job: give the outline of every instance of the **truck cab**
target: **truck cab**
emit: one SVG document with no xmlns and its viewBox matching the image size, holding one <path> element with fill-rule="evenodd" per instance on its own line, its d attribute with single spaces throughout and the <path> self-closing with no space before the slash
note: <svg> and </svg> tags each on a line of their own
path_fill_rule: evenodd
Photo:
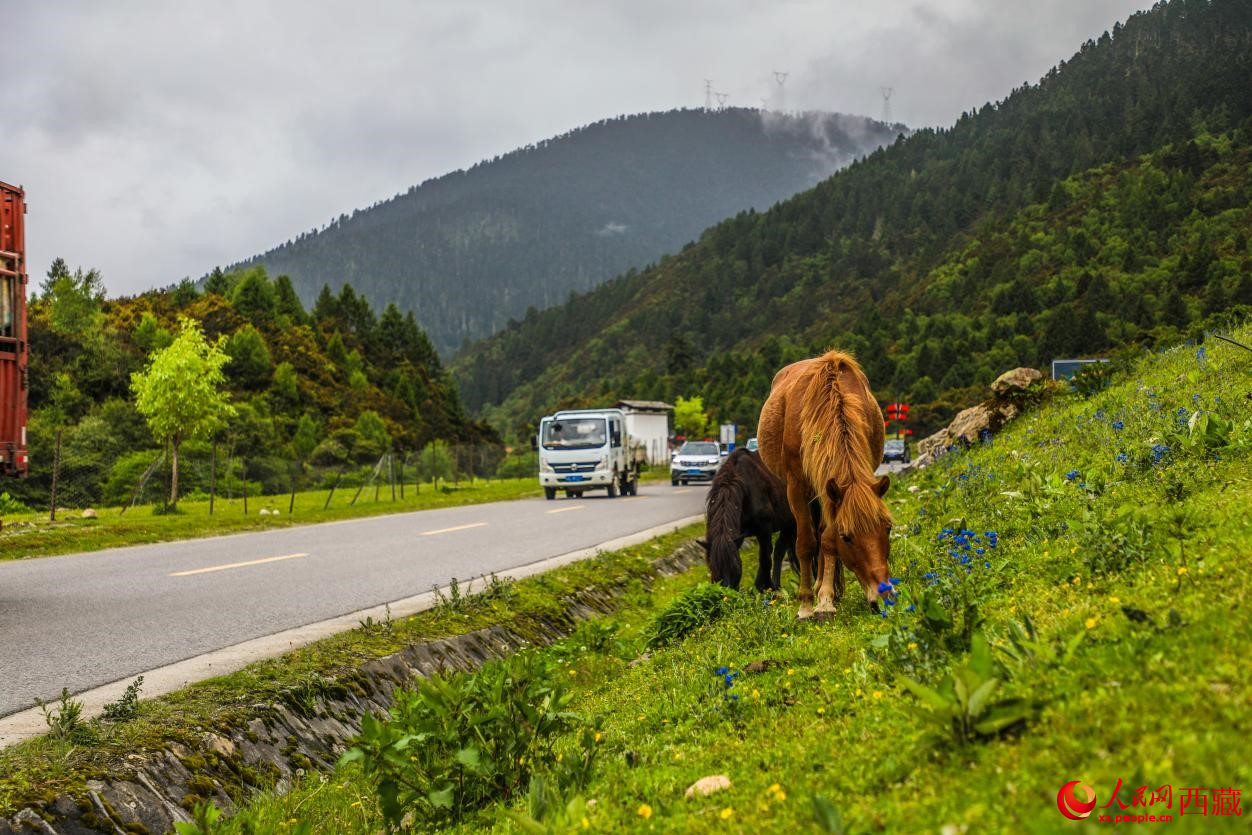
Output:
<svg viewBox="0 0 1252 835">
<path fill-rule="evenodd" d="M 541 485 L 548 500 L 555 499 L 558 491 L 564 491 L 567 497 L 578 498 L 586 491 L 604 489 L 610 498 L 637 493 L 639 469 L 637 452 L 626 431 L 625 415 L 621 409 L 564 410 L 541 419 L 537 441 Z"/>
</svg>

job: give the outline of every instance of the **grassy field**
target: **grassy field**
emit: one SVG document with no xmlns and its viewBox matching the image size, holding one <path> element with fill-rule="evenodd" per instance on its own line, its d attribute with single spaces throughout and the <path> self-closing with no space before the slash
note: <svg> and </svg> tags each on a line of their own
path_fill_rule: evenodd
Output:
<svg viewBox="0 0 1252 835">
<path fill-rule="evenodd" d="M 590 778 L 563 784 L 555 769 L 546 780 L 561 802 L 527 800 L 524 783 L 510 799 L 412 820 L 416 830 L 738 832 L 1020 832 L 1099 831 L 1101 815 L 1172 815 L 1161 831 L 1247 831 L 1243 816 L 1216 814 L 1222 789 L 1244 790 L 1252 783 L 1252 766 L 1240 739 L 1251 721 L 1252 672 L 1246 658 L 1250 623 L 1252 517 L 1251 353 L 1215 342 L 1148 357 L 1089 399 L 1063 394 L 1020 419 L 999 437 L 898 482 L 890 494 L 895 520 L 892 560 L 899 602 L 875 614 L 853 593 L 829 624 L 796 623 L 793 602 L 709 590 L 698 570 L 666 582 L 599 627 L 611 640 L 576 639 L 543 652 L 584 724 L 594 723 L 597 755 Z M 374 833 L 384 826 L 373 783 L 353 764 L 327 777 L 311 775 L 284 796 L 263 795 L 224 831 L 283 831 L 305 822 L 315 831 Z M 1087 822 L 1068 821 L 1057 808 L 1058 790 L 1077 779 L 1094 789 L 1097 807 Z M 687 633 L 671 645 L 642 654 L 663 613 L 687 614 Z M 685 798 L 695 780 L 722 773 L 732 785 L 708 797 Z M 574 727 L 552 743 L 557 753 L 576 755 L 580 730 Z M 514 818 L 546 807 L 542 822 L 521 824 Z M 1202 791 L 1207 815 L 1183 814 L 1193 812 Z"/>
<path fill-rule="evenodd" d="M 5 515 L 0 533 L 0 561 L 219 535 L 368 516 L 531 497 L 542 494 L 536 478 L 467 481 L 437 489 L 426 483 L 416 494 L 411 484 L 393 500 L 389 488 L 363 490 L 353 505 L 356 487 L 336 490 L 327 509 L 328 490 L 297 492 L 293 508 L 288 495 L 250 497 L 246 514 L 243 499 L 216 499 L 211 516 L 207 501 L 179 501 L 177 513 L 159 514 L 150 506 L 138 506 L 123 512 L 117 508 L 99 508 L 96 519 L 83 519 L 79 510 L 59 510 L 57 522 L 50 522 L 47 512 Z M 261 515 L 260 510 L 277 511 L 277 515 Z"/>
</svg>

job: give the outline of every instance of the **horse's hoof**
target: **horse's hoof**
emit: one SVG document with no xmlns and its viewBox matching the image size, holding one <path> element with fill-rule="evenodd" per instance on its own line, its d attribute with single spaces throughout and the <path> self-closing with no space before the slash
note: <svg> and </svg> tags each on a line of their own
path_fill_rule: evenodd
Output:
<svg viewBox="0 0 1252 835">
<path fill-rule="evenodd" d="M 833 620 L 836 614 L 836 610 L 832 609 L 827 610 L 816 610 L 813 615 L 813 623 L 824 623 Z"/>
<path fill-rule="evenodd" d="M 808 620 L 814 617 L 814 610 L 810 607 L 801 607 L 797 614 L 797 620 Z"/>
</svg>

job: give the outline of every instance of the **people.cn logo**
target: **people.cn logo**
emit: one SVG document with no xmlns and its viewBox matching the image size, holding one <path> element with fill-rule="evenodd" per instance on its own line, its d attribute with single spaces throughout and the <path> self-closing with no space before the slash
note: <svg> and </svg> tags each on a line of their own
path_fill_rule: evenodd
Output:
<svg viewBox="0 0 1252 835">
<path fill-rule="evenodd" d="M 1079 780 L 1069 782 L 1062 786 L 1057 796 L 1057 805 L 1061 813 L 1071 820 L 1083 820 L 1093 813 L 1096 803 L 1096 797 L 1093 789 Z M 1081 789 L 1086 795 L 1086 800 L 1079 800 L 1076 795 L 1077 789 Z"/>
</svg>

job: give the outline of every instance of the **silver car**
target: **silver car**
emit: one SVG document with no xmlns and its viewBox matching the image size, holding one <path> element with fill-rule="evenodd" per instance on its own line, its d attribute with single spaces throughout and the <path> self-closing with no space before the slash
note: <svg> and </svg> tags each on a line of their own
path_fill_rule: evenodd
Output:
<svg viewBox="0 0 1252 835">
<path fill-rule="evenodd" d="M 711 481 L 720 466 L 723 459 L 720 446 L 717 442 L 697 441 L 686 441 L 675 454 L 671 461 L 671 485 L 686 484 L 691 481 Z"/>
</svg>

